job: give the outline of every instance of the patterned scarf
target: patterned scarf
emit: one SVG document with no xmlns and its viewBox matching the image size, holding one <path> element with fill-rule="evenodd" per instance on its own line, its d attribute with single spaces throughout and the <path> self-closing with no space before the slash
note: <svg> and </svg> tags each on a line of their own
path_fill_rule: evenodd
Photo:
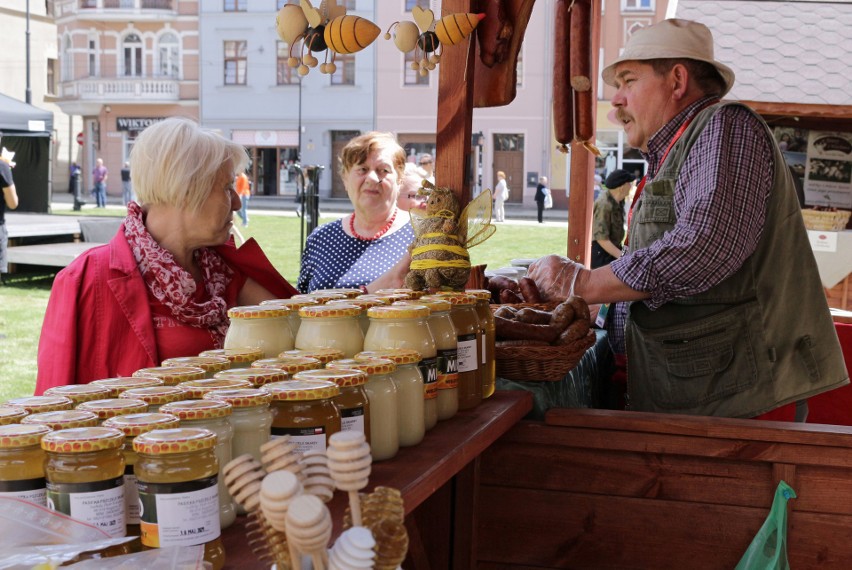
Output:
<svg viewBox="0 0 852 570">
<path fill-rule="evenodd" d="M 216 251 L 209 248 L 200 248 L 194 252 L 195 259 L 201 268 L 205 289 L 210 299 L 199 304 L 193 299 L 196 289 L 196 282 L 190 273 L 177 264 L 172 254 L 160 246 L 150 234 L 144 224 L 144 212 L 136 202 L 129 202 L 128 214 L 125 220 L 125 235 L 147 287 L 158 301 L 165 305 L 179 322 L 194 327 L 208 329 L 216 348 L 221 348 L 229 325 L 226 301 L 222 296 L 233 276 L 233 272 Z"/>
</svg>

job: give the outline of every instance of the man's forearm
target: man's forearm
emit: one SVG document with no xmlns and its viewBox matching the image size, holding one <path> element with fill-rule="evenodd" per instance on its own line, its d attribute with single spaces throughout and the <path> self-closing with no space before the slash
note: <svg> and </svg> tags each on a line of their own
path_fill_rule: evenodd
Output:
<svg viewBox="0 0 852 570">
<path fill-rule="evenodd" d="M 590 304 L 640 300 L 650 298 L 650 293 L 634 290 L 616 277 L 609 266 L 605 266 L 592 270 L 582 269 L 577 277 L 574 286 L 574 294 L 581 296 Z"/>
</svg>

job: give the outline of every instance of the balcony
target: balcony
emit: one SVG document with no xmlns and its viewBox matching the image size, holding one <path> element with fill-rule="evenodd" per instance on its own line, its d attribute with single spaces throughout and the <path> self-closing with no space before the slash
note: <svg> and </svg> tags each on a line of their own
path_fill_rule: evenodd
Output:
<svg viewBox="0 0 852 570">
<path fill-rule="evenodd" d="M 81 10 L 82 9 L 135 9 L 133 10 L 145 9 L 172 10 L 172 0 L 79 0 Z"/>
<path fill-rule="evenodd" d="M 84 20 L 117 21 L 127 21 L 130 17 L 135 21 L 143 22 L 147 20 L 160 21 L 164 15 L 177 15 L 176 0 L 57 0 L 54 10 L 57 18 L 74 17 Z"/>
<path fill-rule="evenodd" d="M 180 101 L 179 80 L 168 78 L 86 78 L 72 81 L 65 81 L 60 84 L 60 95 L 56 103 L 65 111 L 66 107 L 75 114 L 94 115 L 101 105 L 121 103 L 148 104 L 168 104 Z"/>
</svg>

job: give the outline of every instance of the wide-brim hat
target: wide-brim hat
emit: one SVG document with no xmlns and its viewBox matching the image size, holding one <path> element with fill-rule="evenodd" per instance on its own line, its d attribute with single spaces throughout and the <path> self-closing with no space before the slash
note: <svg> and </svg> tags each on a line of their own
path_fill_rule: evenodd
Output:
<svg viewBox="0 0 852 570">
<path fill-rule="evenodd" d="M 603 69 L 602 76 L 605 83 L 615 87 L 615 67 L 620 63 L 627 61 L 642 61 L 658 59 L 685 58 L 709 63 L 718 71 L 725 84 L 724 96 L 733 86 L 736 76 L 731 68 L 715 60 L 713 38 L 708 27 L 700 23 L 682 19 L 667 19 L 654 25 L 639 29 L 629 38 L 623 51 L 616 60 Z"/>
</svg>

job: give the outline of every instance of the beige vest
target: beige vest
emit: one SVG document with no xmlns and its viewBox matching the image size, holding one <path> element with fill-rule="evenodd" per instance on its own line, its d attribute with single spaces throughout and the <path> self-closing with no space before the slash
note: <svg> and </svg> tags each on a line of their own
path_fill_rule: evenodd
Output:
<svg viewBox="0 0 852 570">
<path fill-rule="evenodd" d="M 807 398 L 850 382 L 788 169 L 777 145 L 773 145 L 775 168 L 773 186 L 768 200 L 764 230 L 755 251 L 732 276 L 704 293 L 672 301 L 651 312 L 643 302 L 631 303 L 626 328 L 629 406 L 632 410 L 732 417 L 752 417 L 788 403 Z M 731 103 L 721 103 L 700 111 L 673 148 L 660 172 L 645 188 L 634 212 L 629 233 L 630 250 L 645 249 L 674 227 L 676 220 L 673 198 L 679 171 L 698 136 L 718 109 Z"/>
</svg>

